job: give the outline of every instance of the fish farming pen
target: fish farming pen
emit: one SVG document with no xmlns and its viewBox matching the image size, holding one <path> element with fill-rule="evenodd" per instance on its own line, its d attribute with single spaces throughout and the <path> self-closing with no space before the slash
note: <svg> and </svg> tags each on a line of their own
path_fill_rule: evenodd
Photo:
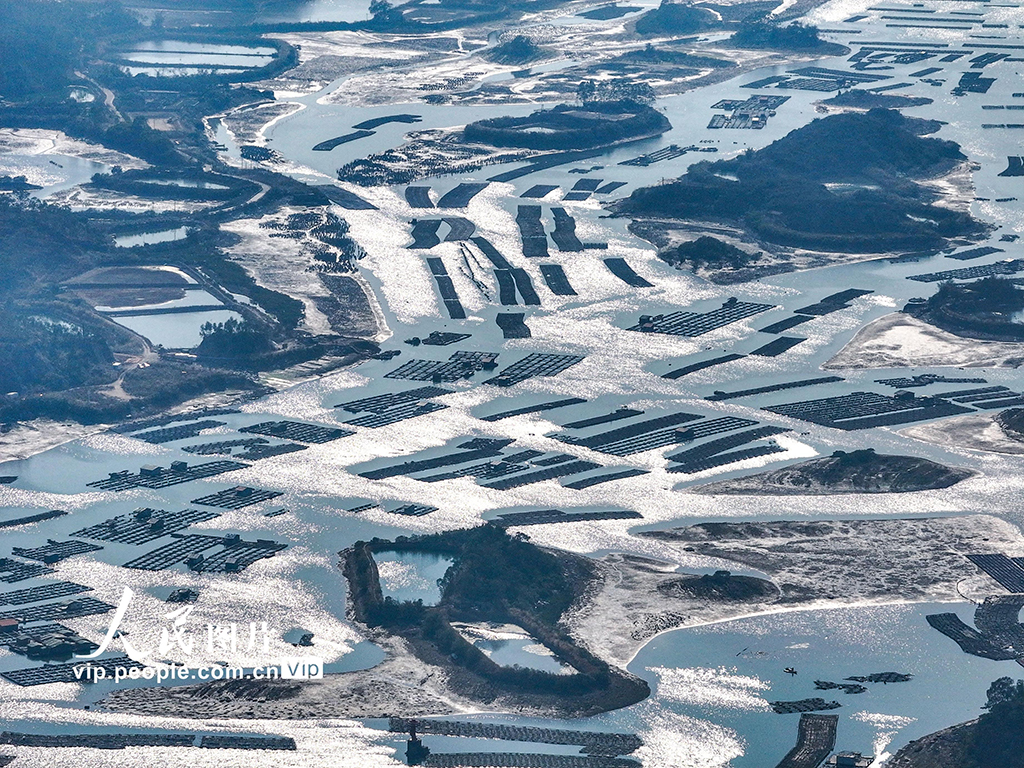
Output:
<svg viewBox="0 0 1024 768">
<path fill-rule="evenodd" d="M 412 221 L 412 228 L 411 235 L 413 238 L 413 243 L 408 246 L 411 250 L 428 250 L 433 248 L 442 243 L 437 233 L 442 222 L 441 219 L 417 219 Z"/>
<path fill-rule="evenodd" d="M 693 151 L 698 151 L 698 146 L 691 146 L 683 148 L 676 144 L 673 144 L 668 147 L 628 160 L 620 162 L 618 165 L 640 167 L 646 167 L 661 162 L 674 159 L 684 155 L 688 152 Z"/>
<path fill-rule="evenodd" d="M 1024 627 L 1019 622 L 1020 611 L 1024 606 L 1024 595 L 991 596 L 985 599 L 976 609 L 974 620 L 975 626 L 981 634 L 998 646 L 1013 650 L 1019 656 L 1024 656 Z"/>
<path fill-rule="evenodd" d="M 539 184 L 533 186 L 520 195 L 520 198 L 533 199 L 537 199 L 544 198 L 553 191 L 559 188 L 558 185 L 544 184 Z"/>
<path fill-rule="evenodd" d="M 447 242 L 458 242 L 470 240 L 476 229 L 476 225 L 471 221 L 462 217 L 445 217 L 441 219 L 449 228 L 449 232 L 444 241 Z"/>
<path fill-rule="evenodd" d="M 53 569 L 41 564 L 35 563 L 27 563 L 9 558 L 4 557 L 0 557 L 0 582 L 9 583 L 13 583 L 53 573 Z"/>
<path fill-rule="evenodd" d="M 276 445 L 252 445 L 244 451 L 234 455 L 240 459 L 252 461 L 293 453 L 306 450 L 308 446 L 291 443 L 285 443 Z"/>
<path fill-rule="evenodd" d="M 443 332 L 439 331 L 432 331 L 427 337 L 419 340 L 419 343 L 429 346 L 447 346 L 471 338 L 472 334 L 466 333 Z M 405 342 L 416 345 L 411 338 Z"/>
<path fill-rule="evenodd" d="M 80 660 L 72 663 L 54 664 L 0 672 L 0 676 L 17 685 L 25 687 L 45 684 L 82 682 L 81 671 L 83 665 Z M 104 659 L 93 659 L 88 662 L 87 669 L 97 670 L 102 669 L 111 678 L 116 668 L 142 670 L 144 666 L 124 655 L 118 655 Z M 59 735 L 47 736 L 35 736 L 41 739 L 59 739 Z"/>
<path fill-rule="evenodd" d="M 817 303 L 794 310 L 796 314 L 822 316 L 850 307 L 849 302 L 857 298 L 874 293 L 872 290 L 856 289 L 848 289 L 826 297 Z"/>
<path fill-rule="evenodd" d="M 1024 158 L 1017 156 L 1007 156 L 1007 168 L 998 174 L 1000 177 L 1007 177 L 1024 176 Z"/>
<path fill-rule="evenodd" d="M 244 433 L 259 434 L 277 438 L 312 444 L 322 444 L 355 434 L 349 430 L 292 421 L 279 421 L 277 422 L 265 422 L 241 428 L 237 431 Z"/>
<path fill-rule="evenodd" d="M 498 447 L 487 447 L 461 451 L 456 453 L 446 454 L 433 458 L 414 461 L 408 461 L 373 470 L 357 473 L 362 477 L 373 480 L 379 480 L 402 475 L 409 475 L 422 472 L 484 459 L 490 459 L 500 456 L 503 445 Z"/>
<path fill-rule="evenodd" d="M 123 491 L 141 487 L 158 489 L 206 478 L 248 467 L 248 464 L 232 460 L 221 460 L 203 464 L 190 466 L 184 461 L 173 461 L 169 469 L 153 465 L 146 465 L 136 474 L 130 474 L 128 470 L 110 473 L 109 477 L 103 480 L 91 482 L 86 486 L 109 491 Z"/>
<path fill-rule="evenodd" d="M 489 186 L 489 182 L 464 182 L 459 184 L 440 198 L 436 204 L 436 208 L 465 208 L 474 197 Z"/>
<path fill-rule="evenodd" d="M 382 507 L 385 512 L 410 517 L 422 517 L 438 510 L 438 507 L 434 506 L 415 503 L 406 503 L 388 508 Z"/>
<path fill-rule="evenodd" d="M 622 187 L 627 185 L 627 182 L 617 181 L 613 181 L 607 183 L 595 190 L 595 194 L 609 194 L 617 190 Z"/>
<path fill-rule="evenodd" d="M 642 519 L 642 515 L 635 511 L 619 510 L 567 513 L 560 510 L 540 510 L 528 512 L 501 514 L 490 523 L 506 528 L 510 527 L 590 521 L 630 519 Z"/>
<path fill-rule="evenodd" d="M 349 425 L 368 428 L 379 428 L 411 419 L 448 408 L 445 404 L 428 401 L 429 402 L 413 402 L 402 404 L 381 412 L 366 414 L 350 420 L 344 423 Z"/>
<path fill-rule="evenodd" d="M 611 757 L 588 757 L 554 754 L 485 752 L 481 753 L 432 753 L 424 759 L 421 765 L 448 768 L 596 768 L 639 768 L 640 764 L 634 760 Z"/>
<path fill-rule="evenodd" d="M 745 358 L 744 354 L 731 353 L 722 356 L 699 362 L 693 363 L 671 371 L 662 375 L 662 378 L 671 379 L 677 379 L 696 372 L 712 367 L 737 360 Z"/>
<path fill-rule="evenodd" d="M 591 436 L 583 438 L 557 433 L 550 436 L 555 439 L 567 444 L 580 446 L 596 450 L 603 446 L 646 435 L 700 419 L 700 415 L 684 412 L 659 416 Z"/>
<path fill-rule="evenodd" d="M 814 685 L 817 690 L 841 690 L 847 694 L 859 694 L 867 692 L 868 688 L 860 683 L 839 683 L 821 680 L 815 680 Z"/>
<path fill-rule="evenodd" d="M 628 285 L 639 288 L 653 287 L 653 284 L 637 274 L 624 258 L 617 257 L 603 259 L 605 265 L 611 273 Z"/>
<path fill-rule="evenodd" d="M 148 543 L 161 537 L 184 529 L 197 522 L 203 522 L 220 517 L 219 513 L 204 510 L 188 509 L 176 512 L 171 512 L 149 508 L 139 508 L 128 514 L 110 518 L 101 523 L 75 531 L 70 535 L 82 538 L 136 545 Z"/>
<path fill-rule="evenodd" d="M 50 621 L 87 616 L 104 614 L 113 610 L 114 606 L 92 597 L 86 596 L 62 602 L 34 605 L 0 613 L 0 619 L 15 619 L 25 623 Z"/>
<path fill-rule="evenodd" d="M 430 187 L 422 186 L 408 186 L 405 191 L 405 198 L 410 207 L 422 209 L 433 208 L 435 207 L 430 197 Z"/>
<path fill-rule="evenodd" d="M 788 714 L 821 711 L 825 711 L 839 708 L 843 705 L 835 701 L 828 702 L 821 698 L 808 698 L 795 701 L 781 701 L 769 702 L 770 707 L 778 714 Z"/>
<path fill-rule="evenodd" d="M 247 448 L 256 445 L 268 444 L 267 440 L 263 438 L 248 438 L 244 439 L 239 439 L 215 442 L 205 443 L 181 447 L 183 451 L 199 455 L 231 455 L 233 448 Z"/>
<path fill-rule="evenodd" d="M 772 426 L 764 426 L 713 440 L 696 447 L 668 454 L 666 458 L 676 463 L 676 466 L 670 466 L 667 471 L 674 473 L 690 473 L 740 460 L 735 454 L 727 452 L 753 442 L 787 432 L 788 429 Z M 719 464 L 711 463 L 718 457 L 726 457 L 729 459 Z M 782 451 L 777 445 L 774 450 L 755 455 L 765 455 Z"/>
<path fill-rule="evenodd" d="M 39 522 L 68 515 L 67 511 L 59 510 L 50 510 L 18 518 L 16 518 L 0 521 L 0 529 L 9 528 L 32 523 Z"/>
<path fill-rule="evenodd" d="M 940 399 L 931 397 L 896 396 L 892 397 L 870 392 L 856 392 L 850 395 L 776 405 L 762 408 L 762 410 L 824 426 L 848 431 L 915 422 L 971 412 L 969 408 Z"/>
<path fill-rule="evenodd" d="M 775 357 L 780 355 L 806 340 L 806 337 L 793 337 L 781 336 L 762 346 L 748 354 L 752 355 L 766 357 Z"/>
<path fill-rule="evenodd" d="M 561 400 L 553 401 L 506 411 L 480 417 L 482 421 L 493 422 L 516 416 L 542 412 L 575 405 L 587 403 L 587 400 L 580 398 L 569 398 Z"/>
<path fill-rule="evenodd" d="M 20 627 L 15 631 L 0 635 L 0 646 L 13 653 L 25 656 L 29 659 L 47 661 L 57 659 L 65 660 L 76 654 L 88 654 L 97 650 L 99 646 L 71 629 L 58 623 L 46 622 L 30 627 Z"/>
<path fill-rule="evenodd" d="M 554 376 L 562 372 L 584 360 L 584 356 L 578 355 L 547 353 L 532 353 L 504 369 L 494 378 L 484 381 L 484 383 L 502 387 L 508 387 L 535 377 L 545 377 Z"/>
<path fill-rule="evenodd" d="M 581 751 L 588 755 L 614 756 L 631 754 L 644 744 L 636 734 L 570 730 L 499 724 L 432 719 L 424 720 L 410 720 L 406 718 L 395 717 L 389 719 L 389 731 L 396 733 L 408 733 L 412 727 L 420 734 L 492 739 L 530 743 L 539 743 L 582 747 Z"/>
<path fill-rule="evenodd" d="M 965 624 L 955 613 L 944 613 L 925 616 L 928 624 L 959 645 L 962 651 L 967 654 L 998 661 L 1013 660 L 1019 657 L 1019 653 L 1002 648 L 974 629 Z"/>
<path fill-rule="evenodd" d="M 551 209 L 554 220 L 555 227 L 550 237 L 560 252 L 579 252 L 585 249 L 584 245 L 578 238 L 575 231 L 576 227 L 575 219 L 566 212 L 564 208 L 556 207 Z"/>
<path fill-rule="evenodd" d="M 539 264 L 540 270 L 544 280 L 551 292 L 556 295 L 567 296 L 574 296 L 578 295 L 569 282 L 562 266 L 558 264 L 551 263 Z"/>
<path fill-rule="evenodd" d="M 450 319 L 466 319 L 466 314 L 453 283 L 442 260 L 438 258 L 428 258 L 427 263 L 433 277 L 439 293 L 447 311 Z"/>
<path fill-rule="evenodd" d="M 620 470 L 600 474 L 592 475 L 568 482 L 562 483 L 563 487 L 575 490 L 581 490 L 608 482 L 640 476 L 649 473 L 649 471 L 637 468 L 625 468 Z"/>
<path fill-rule="evenodd" d="M 797 743 L 775 768 L 818 768 L 835 748 L 838 722 L 839 718 L 835 715 L 802 714 L 798 726 Z"/>
<path fill-rule="evenodd" d="M 718 309 L 703 313 L 681 311 L 651 316 L 647 315 L 641 316 L 638 324 L 631 326 L 627 330 L 645 333 L 657 333 L 690 337 L 697 337 L 717 329 L 775 308 L 776 305 L 745 302 L 739 301 L 735 298 L 730 298 Z"/>
<path fill-rule="evenodd" d="M 512 276 L 511 270 L 506 270 L 496 269 L 494 272 L 498 285 L 499 293 L 499 303 L 504 306 L 509 306 L 518 305 L 515 282 Z"/>
<path fill-rule="evenodd" d="M 496 314 L 495 321 L 501 330 L 504 338 L 507 339 L 530 338 L 532 334 L 529 327 L 524 323 L 525 313 L 516 313 L 504 312 Z"/>
<path fill-rule="evenodd" d="M 1011 558 L 1001 554 L 970 554 L 966 556 L 972 563 L 1011 593 L 1024 593 L 1024 558 Z"/>
<path fill-rule="evenodd" d="M 548 235 L 541 220 L 541 206 L 519 206 L 515 220 L 516 224 L 519 228 L 519 235 L 522 240 L 522 255 L 528 258 L 535 258 L 541 256 L 548 258 Z"/>
<path fill-rule="evenodd" d="M 669 466 L 666 471 L 670 473 L 679 473 L 690 474 L 735 463 L 749 459 L 785 452 L 784 448 L 771 442 L 768 444 L 715 455 L 707 458 L 696 460 L 686 464 L 677 464 Z"/>
<path fill-rule="evenodd" d="M 64 542 L 48 539 L 46 545 L 32 548 L 13 547 L 12 554 L 25 559 L 34 560 L 46 564 L 56 563 L 74 556 L 103 549 L 102 546 L 73 540 Z"/>
<path fill-rule="evenodd" d="M 121 434 L 126 434 L 168 425 L 172 423 L 194 421 L 199 419 L 222 415 L 240 414 L 240 410 L 233 408 L 205 408 L 189 412 L 155 417 L 147 419 L 132 421 L 112 427 L 108 431 Z"/>
<path fill-rule="evenodd" d="M 912 378 L 896 378 L 877 380 L 874 382 L 899 389 L 913 388 L 925 386 L 937 383 L 960 383 L 983 384 L 988 382 L 982 378 L 948 378 L 942 375 L 926 374 L 913 376 Z"/>
<path fill-rule="evenodd" d="M 470 239 L 480 250 L 483 254 L 492 264 L 496 269 L 503 270 L 513 270 L 513 265 L 497 249 L 490 241 L 483 237 L 478 236 Z"/>
<path fill-rule="evenodd" d="M 233 510 L 240 509 L 260 503 L 282 496 L 283 492 L 259 489 L 243 486 L 239 486 L 192 500 L 191 503 Z"/>
<path fill-rule="evenodd" d="M 352 413 L 370 412 L 375 413 L 381 413 L 401 404 L 420 401 L 453 393 L 454 390 L 430 386 L 426 386 L 403 392 L 376 396 L 338 404 L 334 407 L 343 409 Z"/>
<path fill-rule="evenodd" d="M 50 748 L 125 749 L 131 747 L 197 747 L 196 740 L 200 739 L 198 746 L 202 748 L 254 749 L 271 750 L 296 750 L 296 745 L 292 737 L 216 735 L 179 734 L 173 733 L 145 734 L 61 734 L 57 735 L 20 733 L 4 731 L 0 735 L 0 744 L 29 747 Z"/>
<path fill-rule="evenodd" d="M 644 411 L 632 409 L 624 407 L 620 408 L 610 413 L 577 421 L 564 424 L 562 428 L 573 429 L 585 429 L 593 426 L 597 426 L 636 416 L 643 415 Z"/>
<path fill-rule="evenodd" d="M 82 593 L 92 591 L 91 587 L 84 586 L 73 582 L 63 581 L 54 583 L 2 593 L 0 593 L 0 606 L 22 605 L 47 600 L 56 599 Z"/>
<path fill-rule="evenodd" d="M 477 482 L 483 487 L 499 490 L 507 490 L 549 480 L 576 474 L 600 468 L 601 465 L 594 462 L 583 460 L 575 460 L 560 464 L 542 469 L 512 474 L 497 479 L 479 478 Z"/>
<path fill-rule="evenodd" d="M 778 321 L 759 330 L 763 333 L 777 334 L 785 331 L 798 325 L 808 322 L 814 318 L 812 316 L 800 315 L 794 315 L 794 316 Z"/>
<path fill-rule="evenodd" d="M 209 420 L 179 426 L 134 434 L 131 437 L 153 444 L 159 444 L 197 436 L 202 430 L 225 426 L 225 422 Z"/>
<path fill-rule="evenodd" d="M 971 260 L 998 253 L 1004 252 L 1004 249 L 992 246 L 983 246 L 946 255 L 946 258 L 950 258 L 963 261 Z"/>
<path fill-rule="evenodd" d="M 386 374 L 383 378 L 415 380 L 419 381 L 452 382 L 467 378 L 482 370 L 492 370 L 496 365 L 498 353 L 482 352 L 477 351 L 471 352 L 460 351 L 452 354 L 447 362 L 416 359 L 408 361 L 398 368 Z"/>
<path fill-rule="evenodd" d="M 743 390 L 727 391 L 716 390 L 714 394 L 704 397 L 709 401 L 721 401 L 746 397 L 772 392 L 836 382 L 845 380 L 840 376 L 823 376 L 809 379 L 805 379 Z"/>
<path fill-rule="evenodd" d="M 261 559 L 271 557 L 288 546 L 271 540 L 244 541 L 237 534 L 222 536 L 174 534 L 175 540 L 125 563 L 124 567 L 138 570 L 157 571 L 164 570 L 180 564 L 185 564 L 194 572 L 228 573 L 239 572 Z"/>
<path fill-rule="evenodd" d="M 908 682 L 913 679 L 913 675 L 904 673 L 888 672 L 881 673 L 872 673 L 866 676 L 852 676 L 845 679 L 857 682 L 867 682 L 876 683 L 880 682 L 884 684 L 893 683 Z"/>
<path fill-rule="evenodd" d="M 347 143 L 371 136 L 376 134 L 371 130 L 359 130 L 328 140 L 318 143 L 312 147 L 312 151 L 323 152 L 327 152 L 331 151 L 337 147 Z"/>
<path fill-rule="evenodd" d="M 919 282 L 940 282 L 950 280 L 963 280 L 986 277 L 996 275 L 1010 275 L 1024 271 L 1024 259 L 1013 259 L 990 264 L 909 276 L 907 279 Z"/>
<path fill-rule="evenodd" d="M 374 129 L 389 123 L 395 123 L 412 124 L 422 122 L 422 117 L 418 115 L 406 113 L 401 113 L 393 115 L 372 118 L 354 125 L 353 128 L 358 129 Z"/>
<path fill-rule="evenodd" d="M 539 306 L 541 302 L 539 297 L 534 288 L 528 273 L 523 268 L 515 268 L 511 270 L 511 275 L 515 289 L 517 290 L 522 298 L 525 305 L 532 305 Z M 496 276 L 501 271 L 496 270 Z M 515 303 L 514 299 L 511 303 Z"/>
</svg>

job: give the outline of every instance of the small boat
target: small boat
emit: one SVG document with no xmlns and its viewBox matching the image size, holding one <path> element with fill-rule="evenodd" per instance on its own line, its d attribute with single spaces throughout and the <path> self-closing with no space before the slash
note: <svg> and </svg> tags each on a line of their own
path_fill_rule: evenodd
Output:
<svg viewBox="0 0 1024 768">
<path fill-rule="evenodd" d="M 784 669 L 784 672 L 791 675 L 794 675 L 798 674 L 796 669 L 792 667 L 788 667 Z"/>
</svg>

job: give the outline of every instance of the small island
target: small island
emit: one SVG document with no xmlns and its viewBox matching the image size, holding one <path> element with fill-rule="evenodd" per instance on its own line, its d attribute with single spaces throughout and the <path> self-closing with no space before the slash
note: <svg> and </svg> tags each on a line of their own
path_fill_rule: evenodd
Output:
<svg viewBox="0 0 1024 768">
<path fill-rule="evenodd" d="M 1011 280 L 992 276 L 968 283 L 945 282 L 927 301 L 912 301 L 903 309 L 906 313 L 956 335 L 969 338 L 994 341 L 1017 342 L 1024 341 L 1024 323 L 1017 322 L 1016 317 L 1024 308 L 1024 291 Z"/>
<path fill-rule="evenodd" d="M 950 467 L 925 459 L 915 457 L 879 454 L 871 448 L 849 452 L 837 450 L 831 456 L 798 463 L 781 469 L 740 478 L 711 483 L 693 490 L 697 493 L 711 495 L 820 495 L 866 493 L 900 493 L 947 488 L 975 475 L 972 470 Z"/>
<path fill-rule="evenodd" d="M 582 597 L 593 578 L 591 561 L 585 558 L 538 548 L 523 534 L 510 535 L 499 526 L 485 525 L 473 529 L 448 531 L 440 534 L 357 543 L 342 553 L 344 574 L 349 581 L 352 616 L 371 631 L 386 637 L 401 637 L 419 660 L 443 670 L 449 686 L 479 703 L 555 713 L 568 717 L 586 716 L 634 704 L 651 694 L 646 682 L 610 665 L 577 643 L 560 624 L 564 614 Z M 434 606 L 383 597 L 374 554 L 383 552 L 422 553 L 450 557 L 454 562 L 439 582 L 441 598 Z M 519 627 L 569 669 L 565 675 L 526 667 L 498 665 L 454 625 L 492 623 Z"/>
<path fill-rule="evenodd" d="M 763 247 L 769 254 L 743 254 L 717 247 L 728 258 L 703 274 L 719 283 L 838 261 L 840 253 L 863 259 L 863 254 L 910 252 L 947 246 L 951 237 L 975 238 L 987 231 L 984 225 L 972 218 L 965 206 L 951 207 L 931 183 L 963 166 L 965 158 L 957 144 L 927 136 L 940 128 L 938 122 L 906 117 L 893 110 L 873 109 L 865 113 L 849 112 L 818 119 L 757 151 L 750 150 L 732 160 L 697 163 L 675 182 L 638 189 L 629 197 L 611 206 L 615 214 L 632 218 L 631 230 L 662 247 L 663 259 L 696 268 L 704 266 L 695 249 L 676 249 L 681 234 L 701 229 L 712 233 L 724 231 Z M 793 257 L 794 249 L 817 253 L 817 258 L 799 261 Z"/>
<path fill-rule="evenodd" d="M 873 92 L 861 89 L 850 89 L 839 93 L 831 98 L 823 100 L 819 103 L 824 106 L 860 110 L 867 110 L 879 108 L 886 109 L 897 109 L 911 107 L 923 106 L 933 103 L 932 99 L 925 97 L 915 97 Z"/>
</svg>

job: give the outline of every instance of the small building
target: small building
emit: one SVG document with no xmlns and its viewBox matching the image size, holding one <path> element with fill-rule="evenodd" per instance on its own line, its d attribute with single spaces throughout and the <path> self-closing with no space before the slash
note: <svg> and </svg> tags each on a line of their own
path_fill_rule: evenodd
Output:
<svg viewBox="0 0 1024 768">
<path fill-rule="evenodd" d="M 152 477 L 159 476 L 164 467 L 148 464 L 141 467 L 139 474 L 144 477 Z"/>
<path fill-rule="evenodd" d="M 20 622 L 17 618 L 0 618 L 0 635 L 8 635 L 17 632 Z"/>
</svg>

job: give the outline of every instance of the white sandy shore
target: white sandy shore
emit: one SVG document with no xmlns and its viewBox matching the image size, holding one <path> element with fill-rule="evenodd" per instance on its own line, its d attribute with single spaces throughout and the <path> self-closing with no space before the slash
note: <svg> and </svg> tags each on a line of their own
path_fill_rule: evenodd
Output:
<svg viewBox="0 0 1024 768">
<path fill-rule="evenodd" d="M 1024 343 L 985 341 L 960 337 L 903 313 L 893 313 L 877 319 L 862 328 L 850 342 L 822 367 L 827 370 L 915 367 L 1019 367 L 1024 361 Z"/>
<path fill-rule="evenodd" d="M 925 442 L 956 449 L 964 449 L 1014 455 L 1024 455 L 1024 443 L 1009 436 L 995 420 L 995 414 L 984 413 L 966 415 L 931 423 L 912 426 L 900 431 L 901 435 Z"/>
</svg>

